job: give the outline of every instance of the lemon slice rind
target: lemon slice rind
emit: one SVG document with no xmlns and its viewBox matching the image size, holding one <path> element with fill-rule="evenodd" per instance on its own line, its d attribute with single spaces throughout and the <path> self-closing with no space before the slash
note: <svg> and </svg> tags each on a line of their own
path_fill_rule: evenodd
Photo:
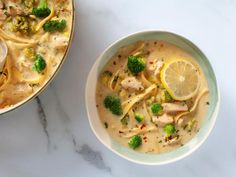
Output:
<svg viewBox="0 0 236 177">
<path fill-rule="evenodd" d="M 182 59 L 177 59 L 169 61 L 165 64 L 160 73 L 160 78 L 162 83 L 164 87 L 175 100 L 181 100 L 179 101 L 187 100 L 195 96 L 197 93 L 200 86 L 199 76 L 199 72 L 197 68 L 190 62 L 186 60 Z M 177 92 L 184 92 L 184 89 L 190 88 L 191 86 L 192 90 L 190 90 L 188 94 L 177 94 Z M 172 70 L 173 75 L 169 76 L 166 75 L 166 74 L 168 70 Z M 181 83 L 180 79 L 185 79 L 187 78 L 189 82 L 190 83 L 185 82 Z M 176 82 L 168 83 L 166 77 L 170 77 L 168 79 Z M 186 73 L 187 71 L 185 73 L 186 68 L 186 66 L 190 73 Z M 170 68 L 174 66 L 175 64 L 178 68 Z M 177 81 L 176 77 L 179 77 L 179 81 Z M 180 84 L 181 86 L 183 88 L 180 88 Z"/>
</svg>

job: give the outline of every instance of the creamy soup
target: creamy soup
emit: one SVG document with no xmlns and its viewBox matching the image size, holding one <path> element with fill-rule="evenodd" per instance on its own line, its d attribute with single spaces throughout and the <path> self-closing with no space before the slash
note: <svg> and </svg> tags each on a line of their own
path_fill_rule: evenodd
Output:
<svg viewBox="0 0 236 177">
<path fill-rule="evenodd" d="M 171 151 L 184 145 L 196 135 L 200 128 L 208 109 L 209 101 L 208 84 L 200 67 L 194 58 L 185 51 L 172 44 L 162 41 L 141 41 L 134 44 L 121 48 L 109 61 L 103 69 L 97 83 L 96 97 L 97 109 L 102 123 L 110 136 L 123 145 L 136 151 L 147 153 L 162 153 Z"/>
<path fill-rule="evenodd" d="M 32 95 L 45 85 L 45 84 L 53 75 L 60 65 L 67 49 L 72 30 L 73 10 L 72 0 L 4 0 L 0 0 L 0 80 L 0 108 L 8 108 Z"/>
</svg>

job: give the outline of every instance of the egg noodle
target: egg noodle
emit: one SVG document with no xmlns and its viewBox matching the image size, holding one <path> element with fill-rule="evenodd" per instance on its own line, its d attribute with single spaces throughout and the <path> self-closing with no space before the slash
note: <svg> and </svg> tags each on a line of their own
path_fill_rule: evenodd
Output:
<svg viewBox="0 0 236 177">
<path fill-rule="evenodd" d="M 182 146 L 190 140 L 199 130 L 208 110 L 209 100 L 209 92 L 208 85 L 203 72 L 195 59 L 186 51 L 168 42 L 159 40 L 148 40 L 146 41 L 139 41 L 120 48 L 110 59 L 101 72 L 97 82 L 96 97 L 96 107 L 101 121 L 111 137 L 123 145 L 134 150 L 145 153 L 161 153 L 168 152 Z"/>
<path fill-rule="evenodd" d="M 0 40 L 5 43 L 8 49 L 7 57 L 3 61 L 5 62 L 3 69 L 0 74 L 0 109 L 12 106 L 18 102 L 22 101 L 36 92 L 53 76 L 60 64 L 64 56 L 70 40 L 73 16 L 73 4 L 72 0 L 48 0 L 47 5 L 50 10 L 50 14 L 43 16 L 39 16 L 33 12 L 33 8 L 38 8 L 40 2 L 30 1 L 18 1 L 9 3 L 8 1 L 3 1 L 2 9 L 0 11 L 3 15 L 0 21 Z M 47 27 L 43 26 L 47 23 Z"/>
</svg>

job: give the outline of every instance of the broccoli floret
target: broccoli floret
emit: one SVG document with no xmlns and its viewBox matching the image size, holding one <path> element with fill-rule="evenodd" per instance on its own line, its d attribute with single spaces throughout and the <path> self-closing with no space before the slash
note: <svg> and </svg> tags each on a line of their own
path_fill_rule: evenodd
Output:
<svg viewBox="0 0 236 177">
<path fill-rule="evenodd" d="M 62 19 L 64 20 L 58 21 L 60 20 L 53 20 L 46 22 L 43 26 L 44 31 L 49 32 L 55 32 L 57 31 L 62 32 L 66 27 L 66 20 Z"/>
<path fill-rule="evenodd" d="M 154 115 L 158 115 L 162 114 L 163 110 L 163 106 L 162 108 L 161 104 L 157 103 L 153 103 L 151 106 L 151 110 Z"/>
<path fill-rule="evenodd" d="M 171 124 L 166 124 L 168 125 L 165 125 L 164 129 L 163 129 L 167 136 L 168 137 L 175 133 L 176 131 L 175 125 Z"/>
<path fill-rule="evenodd" d="M 38 7 L 34 7 L 32 11 L 32 14 L 36 16 L 37 17 L 45 17 L 50 16 L 48 15 L 52 12 L 51 11 L 48 7 L 48 5 L 47 0 L 40 0 L 39 6 Z"/>
<path fill-rule="evenodd" d="M 114 96 L 107 96 L 104 100 L 104 104 L 105 108 L 110 108 L 115 100 L 117 98 Z"/>
<path fill-rule="evenodd" d="M 127 66 L 129 70 L 132 74 L 137 74 L 145 69 L 146 64 L 144 58 L 140 56 L 132 56 L 132 55 L 128 57 L 128 62 Z"/>
<path fill-rule="evenodd" d="M 27 18 L 23 16 L 19 16 L 19 15 L 15 17 L 12 19 L 12 31 L 16 32 L 27 33 L 30 31 L 30 26 Z"/>
<path fill-rule="evenodd" d="M 144 120 L 144 115 L 140 114 L 135 114 L 135 117 L 136 121 L 140 123 L 141 122 Z"/>
<path fill-rule="evenodd" d="M 36 72 L 41 73 L 46 67 L 46 63 L 44 59 L 41 55 L 37 54 L 35 58 L 35 62 L 33 66 L 33 70 L 38 71 Z"/>
<path fill-rule="evenodd" d="M 135 149 L 142 145 L 142 140 L 141 136 L 137 135 L 135 135 L 129 140 L 128 144 L 130 148 Z"/>
<path fill-rule="evenodd" d="M 120 98 L 116 96 L 107 96 L 104 100 L 104 106 L 108 109 L 115 115 L 122 115 L 123 113 L 121 103 Z"/>
</svg>

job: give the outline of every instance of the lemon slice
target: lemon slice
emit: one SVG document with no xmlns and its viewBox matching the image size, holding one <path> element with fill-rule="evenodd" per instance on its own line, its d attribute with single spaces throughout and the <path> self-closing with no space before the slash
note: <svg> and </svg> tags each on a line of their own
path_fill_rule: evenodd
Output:
<svg viewBox="0 0 236 177">
<path fill-rule="evenodd" d="M 173 60 L 165 64 L 165 65 L 161 71 L 160 75 L 162 84 L 163 84 L 165 88 L 169 93 L 175 100 L 186 100 L 196 95 L 197 92 L 200 84 L 199 77 L 199 72 L 197 68 L 190 62 L 186 60 L 181 60 L 177 59 L 179 60 Z"/>
</svg>

